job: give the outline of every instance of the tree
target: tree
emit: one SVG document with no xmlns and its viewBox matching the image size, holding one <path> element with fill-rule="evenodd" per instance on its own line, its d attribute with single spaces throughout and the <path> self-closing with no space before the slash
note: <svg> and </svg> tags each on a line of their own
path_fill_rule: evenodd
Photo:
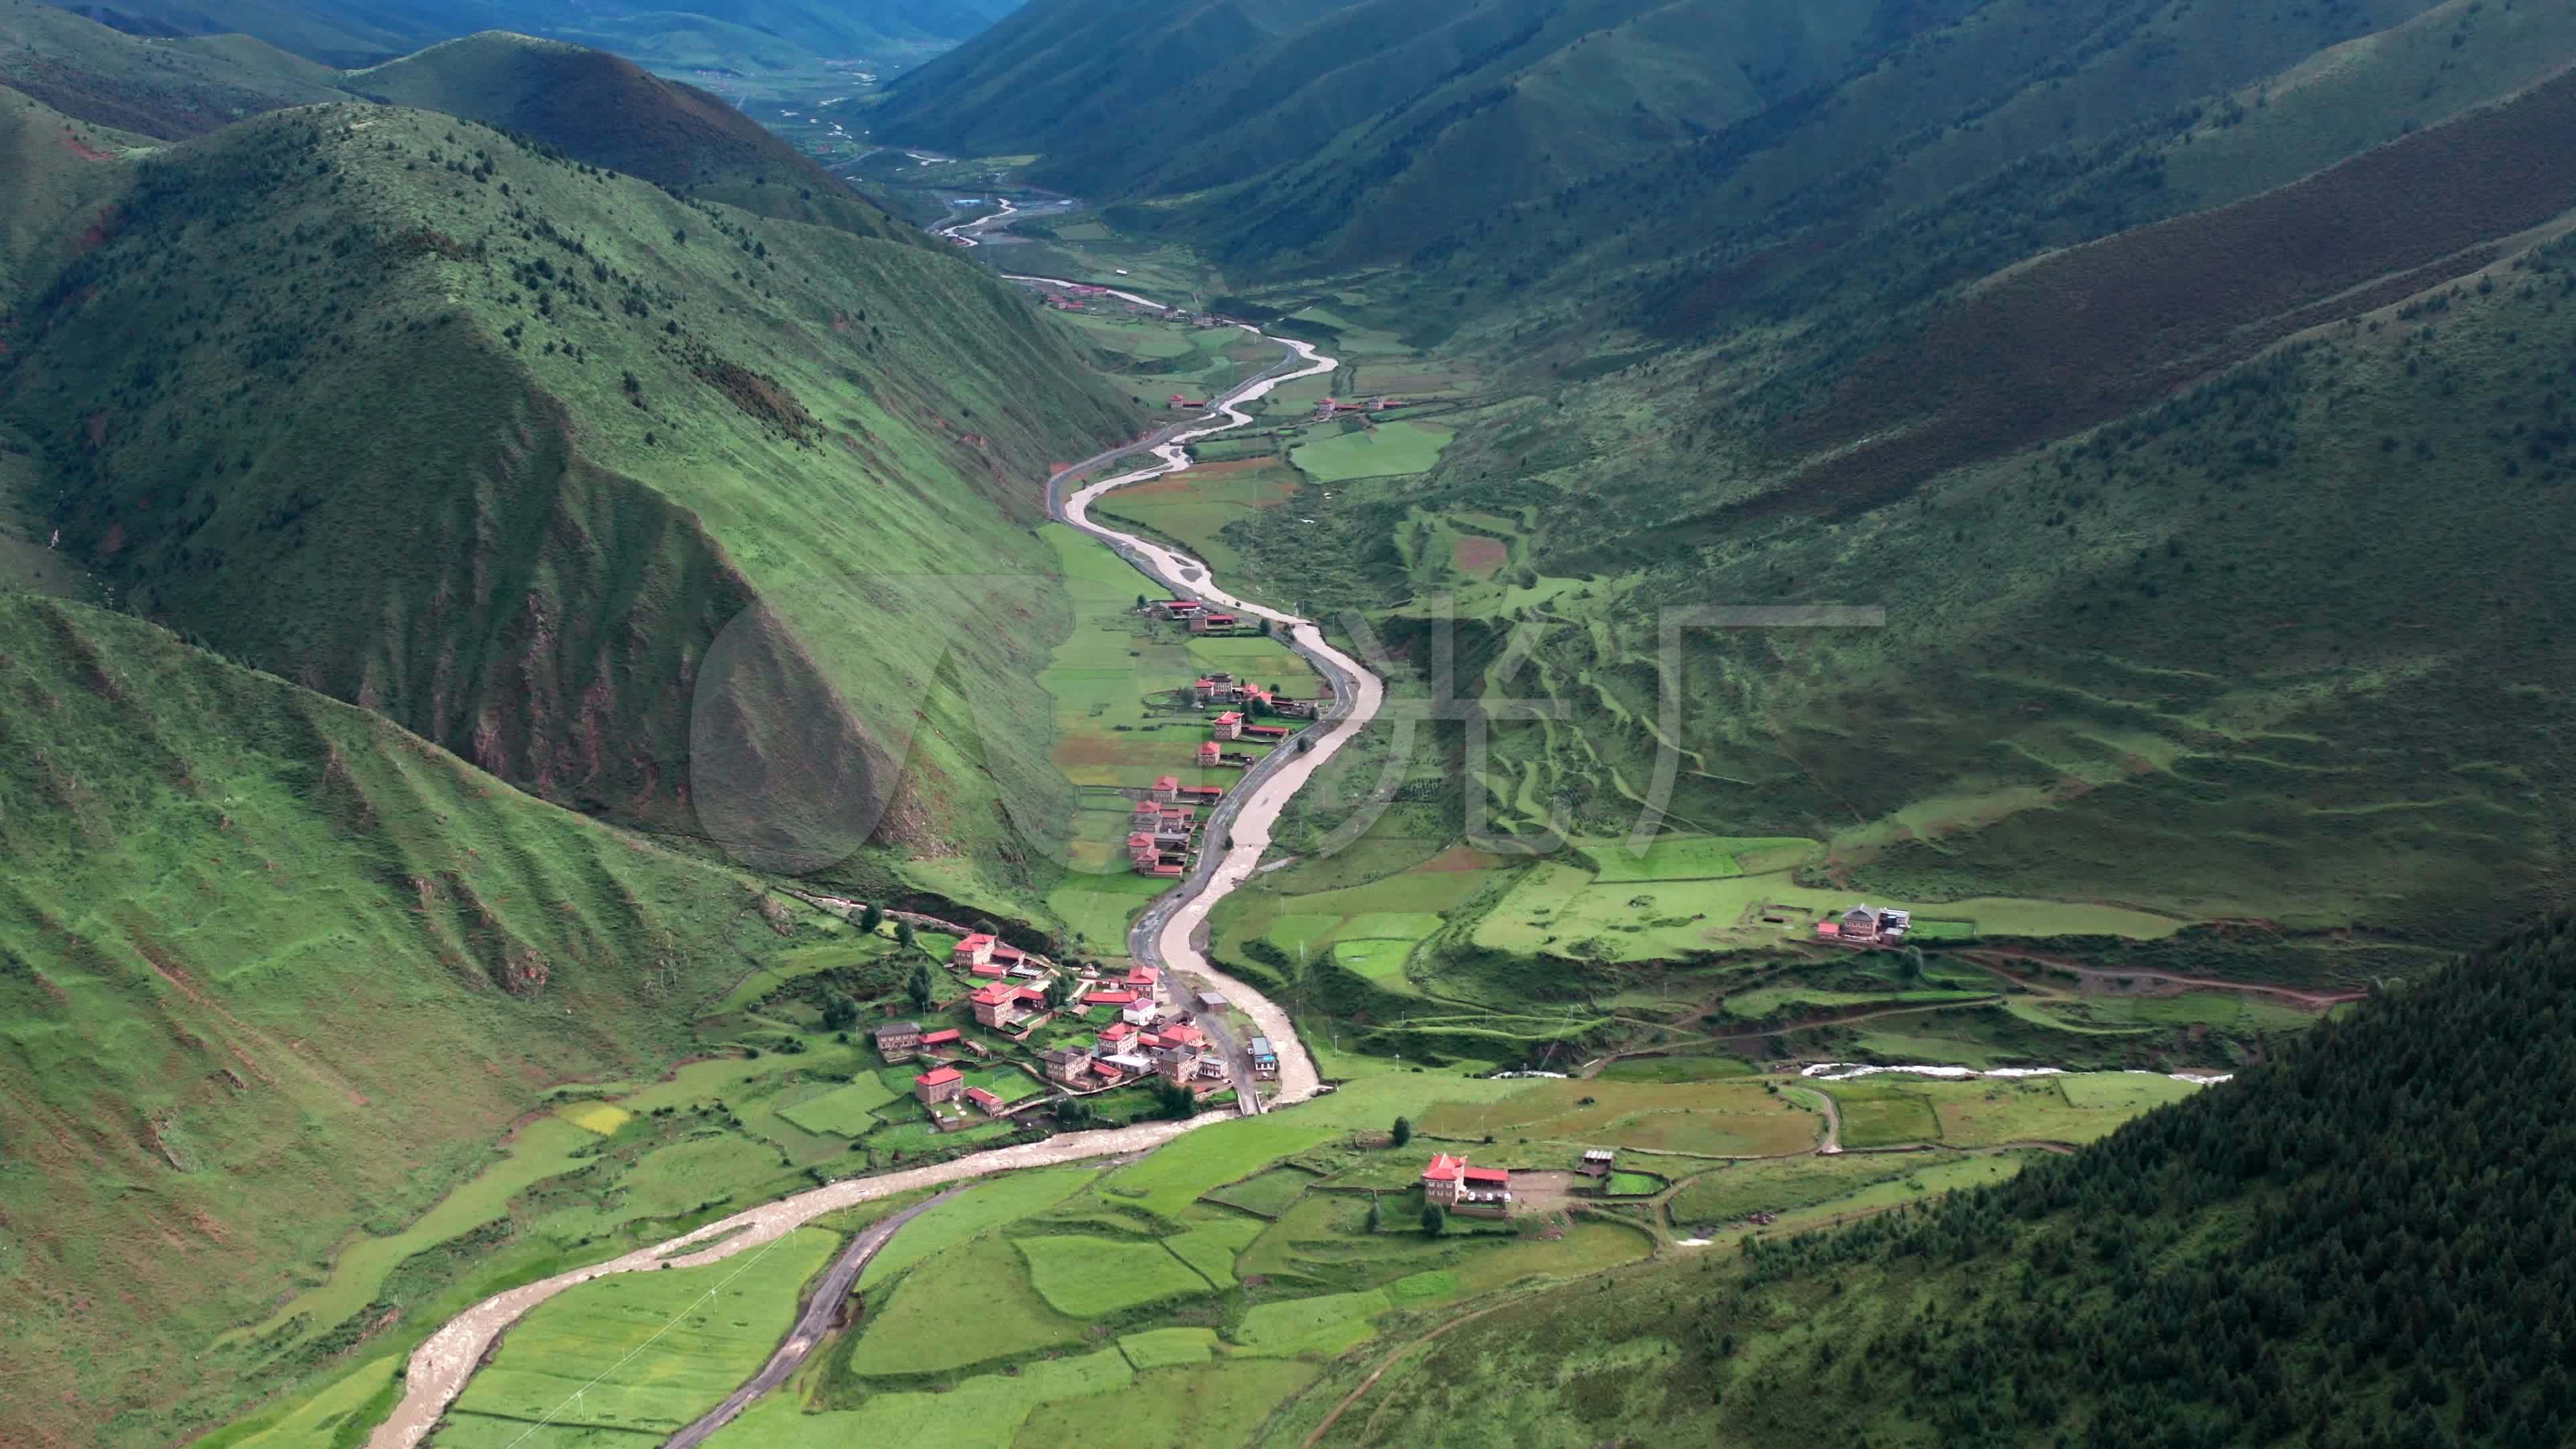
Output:
<svg viewBox="0 0 2576 1449">
<path fill-rule="evenodd" d="M 1147 596 L 1141 593 L 1136 597 L 1135 606 L 1138 612 L 1144 612 L 1150 608 L 1150 602 Z"/>
<path fill-rule="evenodd" d="M 936 981 L 928 964 L 924 962 L 915 966 L 908 981 L 907 992 L 918 1009 L 928 1010 L 936 993 Z"/>
<path fill-rule="evenodd" d="M 856 1021 L 858 1016 L 858 1004 L 845 993 L 834 991 L 826 994 L 821 1019 L 826 1030 L 844 1031 Z"/>
<path fill-rule="evenodd" d="M 1061 974 L 1050 979 L 1045 989 L 1046 1004 L 1051 1008 L 1062 1009 L 1072 998 L 1076 988 L 1075 978 Z"/>
<path fill-rule="evenodd" d="M 1069 1097 L 1056 1102 L 1053 1112 L 1060 1126 L 1070 1129 L 1082 1128 L 1089 1125 L 1096 1117 L 1096 1110 L 1091 1103 L 1082 1099 Z"/>
<path fill-rule="evenodd" d="M 1447 1216 L 1446 1209 L 1435 1203 L 1426 1203 L 1420 1219 L 1423 1231 L 1427 1236 L 1438 1237 L 1445 1231 Z"/>
<path fill-rule="evenodd" d="M 885 920 L 885 912 L 878 906 L 872 903 L 864 905 L 860 918 L 860 926 L 863 932 L 873 935 L 880 930 Z"/>
<path fill-rule="evenodd" d="M 1392 1147 L 1401 1148 L 1408 1144 L 1412 1135 L 1412 1125 L 1407 1117 L 1399 1116 L 1393 1120 L 1390 1133 Z"/>
<path fill-rule="evenodd" d="M 910 920 L 899 920 L 896 925 L 896 939 L 899 945 L 907 947 L 914 945 L 918 934 Z"/>
<path fill-rule="evenodd" d="M 1925 958 L 1920 946 L 1908 945 L 1903 949 L 1899 972 L 1907 979 L 1920 980 L 1925 972 Z"/>
<path fill-rule="evenodd" d="M 1378 1194 L 1372 1193 L 1367 1218 L 1367 1231 L 1372 1234 L 1380 1233 L 1384 1227 L 1382 1200 Z"/>
<path fill-rule="evenodd" d="M 1171 1120 L 1186 1120 L 1196 1114 L 1197 1100 L 1194 1092 L 1185 1084 L 1164 1080 L 1157 1088 L 1161 1116 Z"/>
</svg>

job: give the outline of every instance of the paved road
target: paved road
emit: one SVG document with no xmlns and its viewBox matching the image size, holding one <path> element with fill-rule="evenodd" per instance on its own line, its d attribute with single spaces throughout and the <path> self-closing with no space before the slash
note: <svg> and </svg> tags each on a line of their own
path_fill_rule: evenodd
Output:
<svg viewBox="0 0 2576 1449">
<path fill-rule="evenodd" d="M 1181 1122 L 1158 1122 L 1110 1130 L 1060 1134 L 1040 1142 L 1002 1147 L 919 1168 L 837 1182 L 748 1209 L 674 1239 L 595 1266 L 565 1273 L 492 1296 L 448 1321 L 417 1349 L 406 1366 L 402 1400 L 367 1440 L 369 1449 L 411 1449 L 433 1428 L 504 1330 L 539 1304 L 574 1286 L 613 1274 L 706 1265 L 760 1247 L 830 1212 L 927 1186 L 943 1186 L 1006 1171 L 1123 1156 L 1148 1151 L 1194 1129 L 1227 1119 L 1211 1114 Z"/>
<path fill-rule="evenodd" d="M 946 1191 L 874 1225 L 858 1235 L 820 1281 L 803 1315 L 762 1370 L 718 1407 L 668 1438 L 663 1449 L 695 1449 L 764 1395 L 782 1385 L 832 1327 L 860 1273 L 895 1233 L 916 1217 L 962 1192 L 962 1187 Z"/>
</svg>

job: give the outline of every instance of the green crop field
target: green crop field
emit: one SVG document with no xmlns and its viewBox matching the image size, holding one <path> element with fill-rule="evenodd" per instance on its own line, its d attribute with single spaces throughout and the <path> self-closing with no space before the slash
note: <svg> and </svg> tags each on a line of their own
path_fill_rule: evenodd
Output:
<svg viewBox="0 0 2576 1449">
<path fill-rule="evenodd" d="M 1842 1144 L 1849 1149 L 1940 1141 L 1943 1129 L 1929 1102 L 1910 1086 L 1873 1082 L 1854 1082 L 1821 1088 L 1833 1097 L 1841 1119 Z"/>
<path fill-rule="evenodd" d="M 1209 1363 L 1217 1337 L 1216 1330 L 1204 1328 L 1166 1328 L 1125 1335 L 1119 1339 L 1119 1349 L 1138 1371 Z"/>
<path fill-rule="evenodd" d="M 1015 1244 L 1027 1262 L 1031 1281 L 1041 1297 L 1059 1312 L 1076 1318 L 1098 1318 L 1174 1298 L 1205 1293 L 1211 1284 L 1161 1244 L 1079 1236 L 1045 1236 L 1019 1239 Z"/>
<path fill-rule="evenodd" d="M 1247 1311 L 1230 1335 L 1249 1352 L 1289 1358 L 1306 1352 L 1337 1353 L 1370 1336 L 1369 1320 L 1390 1310 L 1394 1305 L 1385 1290 L 1371 1290 L 1363 1292 L 1326 1294 L 1307 1298 L 1258 1304 Z"/>
<path fill-rule="evenodd" d="M 720 1449 L 841 1449 L 854 1444 L 936 1444 L 977 1449 L 1009 1449 L 1023 1422 L 1044 1405 L 1064 1403 L 1090 1407 L 1092 1400 L 1127 1387 L 1135 1377 L 1124 1355 L 1114 1346 L 1079 1355 L 1042 1360 L 1025 1365 L 1017 1374 L 971 1376 L 944 1392 L 882 1392 L 873 1394 L 856 1410 L 808 1413 L 790 1396 L 772 1394 L 709 1442 Z"/>
<path fill-rule="evenodd" d="M 1274 1407 L 1314 1382 L 1320 1371 L 1316 1366 L 1292 1360 L 1236 1358 L 1203 1365 L 1139 1373 L 1133 1386 L 1102 1399 L 1060 1403 L 1029 1414 L 1013 1449 L 1051 1449 L 1096 1440 L 1104 1422 L 1117 1424 L 1123 1449 L 1196 1449 L 1248 1443 Z"/>
<path fill-rule="evenodd" d="M 872 1310 L 848 1359 L 851 1371 L 864 1376 L 898 1376 L 940 1372 L 1022 1355 L 1081 1338 L 1085 1324 L 1051 1307 L 1033 1288 L 1021 1252 L 999 1237 L 983 1235 L 920 1259 L 880 1309 Z M 1188 1272 L 1157 1248 L 1156 1252 L 1180 1274 Z"/>
<path fill-rule="evenodd" d="M 1668 1185 L 1666 1179 L 1650 1173 L 1620 1170 L 1610 1173 L 1601 1188 L 1610 1196 L 1650 1196 L 1661 1191 Z"/>
<path fill-rule="evenodd" d="M 1046 1211 L 1082 1190 L 1099 1176 L 1097 1168 L 1063 1167 L 1011 1173 L 980 1183 L 907 1224 L 870 1262 L 858 1282 L 863 1290 L 885 1283 L 926 1258 L 1002 1226 Z"/>
<path fill-rule="evenodd" d="M 1193 1201 L 1220 1185 L 1238 1180 L 1272 1163 L 1318 1145 L 1340 1134 L 1337 1128 L 1303 1109 L 1297 1112 L 1225 1121 L 1193 1131 L 1135 1164 L 1117 1169 L 1101 1182 L 1101 1191 L 1117 1199 L 1130 1202 L 1166 1219 L 1178 1220 Z"/>
<path fill-rule="evenodd" d="M 1745 862 L 1749 859 L 1765 871 L 1777 871 L 1784 859 L 1792 863 L 1821 851 L 1821 842 L 1795 837 L 1711 837 L 1665 836 L 1649 841 L 1642 859 L 1623 842 L 1584 845 L 1578 853 L 1593 866 L 1598 883 L 1728 878 L 1746 873 Z"/>
<path fill-rule="evenodd" d="M 1419 1121 L 1425 1132 L 1472 1140 L 1489 1134 L 1505 1139 L 1551 1140 L 1592 1146 L 1635 1147 L 1717 1156 L 1765 1156 L 1807 1150 L 1815 1145 L 1818 1125 L 1814 1117 L 1751 1084 L 1717 1082 L 1677 1084 L 1567 1080 L 1536 1083 L 1503 1101 L 1480 1105 L 1436 1107 Z"/>
<path fill-rule="evenodd" d="M 1203 1194 L 1207 1200 L 1240 1208 L 1267 1218 L 1277 1218 L 1315 1179 L 1313 1174 L 1293 1167 L 1280 1167 L 1259 1173 L 1249 1178 L 1215 1188 Z"/>
<path fill-rule="evenodd" d="M 1925 1167 L 1963 1160 L 1958 1154 L 1843 1154 L 1734 1164 L 1685 1182 L 1669 1207 L 1674 1222 L 1689 1227 L 1710 1227 L 1739 1221 L 1755 1212 L 1787 1213 L 1835 1201 L 1876 1183 L 1898 1179 Z"/>
<path fill-rule="evenodd" d="M 1298 446 L 1289 455 L 1296 466 L 1321 482 L 1336 483 L 1359 478 L 1416 474 L 1430 471 L 1439 461 L 1441 452 L 1453 435 L 1449 429 L 1429 424 L 1386 422 L 1365 430 L 1326 435 L 1323 440 Z"/>
<path fill-rule="evenodd" d="M 1166 1247 L 1220 1291 L 1235 1286 L 1234 1265 L 1239 1254 L 1259 1237 L 1265 1226 L 1260 1220 L 1237 1213 L 1222 1211 L 1194 1219 L 1188 1231 L 1163 1240 Z"/>
<path fill-rule="evenodd" d="M 714 1405 L 767 1360 L 796 1315 L 800 1287 L 828 1263 L 839 1245 L 833 1234 L 805 1228 L 741 1258 L 692 1269 L 618 1275 L 576 1287 L 540 1306 L 510 1331 L 494 1359 L 471 1378 L 432 1445 L 442 1449 L 477 1449 L 506 1441 L 540 1419 L 562 1428 L 668 1433 Z M 548 1442 L 571 1443 L 569 1432 Z"/>
<path fill-rule="evenodd" d="M 856 1138 L 879 1124 L 874 1110 L 900 1100 L 897 1093 L 878 1076 L 870 1073 L 819 1096 L 808 1099 L 779 1113 L 789 1122 L 810 1132 Z"/>
<path fill-rule="evenodd" d="M 2134 1113 L 2186 1099 L 2201 1091 L 2200 1085 L 2157 1074 L 2140 1072 L 2073 1074 L 2057 1080 L 2061 1091 L 2072 1107 L 2089 1110 L 2123 1110 Z"/>
</svg>

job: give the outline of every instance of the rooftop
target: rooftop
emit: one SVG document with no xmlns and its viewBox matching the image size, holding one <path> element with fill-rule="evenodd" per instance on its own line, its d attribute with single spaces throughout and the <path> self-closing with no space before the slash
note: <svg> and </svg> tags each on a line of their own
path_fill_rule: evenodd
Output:
<svg viewBox="0 0 2576 1449">
<path fill-rule="evenodd" d="M 963 1074 L 956 1067 L 942 1067 L 916 1077 L 916 1086 L 936 1087 L 963 1080 Z"/>
</svg>

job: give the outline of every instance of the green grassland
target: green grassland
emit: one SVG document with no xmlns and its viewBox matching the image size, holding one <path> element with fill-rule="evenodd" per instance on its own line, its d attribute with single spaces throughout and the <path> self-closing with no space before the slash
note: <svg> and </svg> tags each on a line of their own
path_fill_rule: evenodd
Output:
<svg viewBox="0 0 2576 1449">
<path fill-rule="evenodd" d="M 530 1184 L 597 1166 L 598 1136 L 550 1115 L 533 1119 L 505 1150 L 492 1146 L 558 1082 L 649 1076 L 700 1045 L 688 1024 L 701 1004 L 814 933 L 791 911 L 767 918 L 751 882 L 552 810 L 373 716 L 219 660 L 141 622 L 60 601 L 0 596 L 0 653 L 8 656 L 13 705 L 0 720 L 0 833 L 11 868 L 0 910 L 0 950 L 19 966 L 0 983 L 0 1025 L 12 1042 L 0 1119 L 27 1172 L 0 1175 L 0 1210 L 33 1228 L 9 1267 L 29 1306 L 0 1346 L 10 1376 L 78 1389 L 20 1409 L 29 1428 L 104 1444 L 173 1438 L 329 1363 L 369 1309 L 418 1314 L 480 1270 L 493 1246 L 475 1233 L 522 1208 Z M 153 1301 L 108 1296 L 74 1312 L 80 1286 L 112 1278 L 160 1287 Z M 311 1289 L 276 1338 L 216 1341 Z M 511 1249 L 523 1267 L 573 1249 L 542 1236 Z"/>
<path fill-rule="evenodd" d="M 690 1422 L 748 1377 L 768 1358 L 798 1311 L 800 1286 L 827 1264 L 839 1245 L 834 1234 L 805 1228 L 736 1261 L 677 1271 L 617 1275 L 580 1286 L 542 1305 L 511 1330 L 500 1352 L 474 1375 L 430 1444 L 458 1449 L 510 1443 L 536 1423 L 544 1424 L 526 1442 L 551 1446 L 582 1442 L 584 1429 L 666 1433 Z"/>
<path fill-rule="evenodd" d="M 1424 473 L 1435 467 L 1451 431 L 1432 425 L 1398 421 L 1379 423 L 1366 429 L 1332 434 L 1293 449 L 1289 457 L 1300 470 L 1323 483 L 1338 483 L 1352 479 Z"/>
</svg>

